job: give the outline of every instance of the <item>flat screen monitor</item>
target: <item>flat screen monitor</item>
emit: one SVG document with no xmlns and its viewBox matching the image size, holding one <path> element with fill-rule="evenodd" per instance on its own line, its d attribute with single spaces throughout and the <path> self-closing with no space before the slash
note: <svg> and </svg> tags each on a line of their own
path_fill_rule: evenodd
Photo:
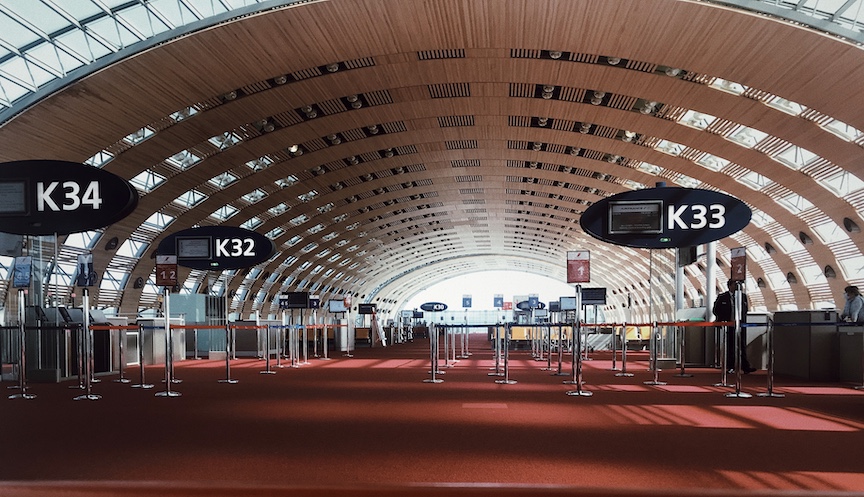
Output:
<svg viewBox="0 0 864 497">
<path fill-rule="evenodd" d="M 582 288 L 582 305 L 606 305 L 606 288 Z"/>
<path fill-rule="evenodd" d="M 424 317 L 424 312 L 422 311 L 418 311 L 414 310 L 413 313 L 412 317 L 415 319 L 420 319 Z"/>
<path fill-rule="evenodd" d="M 642 201 L 610 201 L 608 215 L 608 234 L 658 234 L 663 232 L 662 219 L 663 200 L 644 200 Z"/>
<path fill-rule="evenodd" d="M 563 311 L 573 310 L 577 310 L 576 301 L 576 296 L 567 296 L 565 297 L 560 297 L 559 301 L 560 305 L 560 310 Z"/>
<path fill-rule="evenodd" d="M 358 305 L 358 313 L 362 315 L 363 314 L 374 314 L 376 310 L 376 305 L 374 304 L 369 303 L 365 304 L 362 303 Z"/>
<path fill-rule="evenodd" d="M 548 317 L 548 310 L 546 309 L 535 309 L 534 312 L 534 317 L 537 318 L 544 318 Z"/>
<path fill-rule="evenodd" d="M 280 308 L 287 309 L 305 309 L 309 308 L 309 292 L 283 292 L 279 297 Z"/>
<path fill-rule="evenodd" d="M 328 311 L 332 313 L 343 313 L 348 311 L 345 305 L 344 300 L 340 299 L 332 299 L 328 301 Z"/>
<path fill-rule="evenodd" d="M 559 301 L 550 301 L 548 307 L 549 312 L 558 312 L 561 310 Z"/>
</svg>

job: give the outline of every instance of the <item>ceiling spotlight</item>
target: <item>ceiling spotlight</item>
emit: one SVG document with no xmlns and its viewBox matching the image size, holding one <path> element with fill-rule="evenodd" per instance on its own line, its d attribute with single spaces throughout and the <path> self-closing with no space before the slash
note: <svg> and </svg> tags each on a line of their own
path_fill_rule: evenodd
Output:
<svg viewBox="0 0 864 497">
<path fill-rule="evenodd" d="M 337 71 L 339 70 L 339 66 L 338 63 L 332 63 L 325 66 L 327 71 L 332 73 Z"/>
<path fill-rule="evenodd" d="M 558 59 L 562 56 L 562 52 L 560 51 L 550 51 L 549 54 L 552 59 Z"/>
<path fill-rule="evenodd" d="M 529 168 L 536 169 L 538 166 L 538 162 L 536 161 L 530 161 L 528 164 Z"/>
<path fill-rule="evenodd" d="M 680 74 L 681 70 L 676 68 L 670 68 L 672 67 L 665 69 L 665 73 L 667 76 L 674 77 L 678 76 Z"/>
<path fill-rule="evenodd" d="M 346 98 L 347 101 L 352 103 L 358 101 L 358 96 L 355 94 L 347 97 Z"/>
<path fill-rule="evenodd" d="M 267 119 L 261 119 L 263 120 L 259 121 L 259 125 L 262 131 L 267 132 L 271 132 L 275 130 L 275 125 Z"/>
<path fill-rule="evenodd" d="M 351 107 L 354 109 L 358 109 L 362 107 L 362 102 L 358 101 L 356 101 L 351 103 Z"/>
<path fill-rule="evenodd" d="M 620 158 L 620 156 L 616 155 L 611 155 L 607 158 L 607 162 L 612 163 L 613 163 L 617 162 Z"/>
<path fill-rule="evenodd" d="M 299 149 L 299 145 L 295 144 L 293 145 L 291 145 L 288 149 L 289 153 L 296 153 Z"/>
<path fill-rule="evenodd" d="M 337 191 L 342 189 L 343 187 L 344 186 L 340 183 L 337 183 L 331 186 L 332 189 Z"/>
<path fill-rule="evenodd" d="M 356 156 L 352 156 L 347 159 L 350 164 L 355 165 L 359 163 L 359 161 Z"/>
<path fill-rule="evenodd" d="M 340 138 L 335 134 L 331 134 L 327 136 L 328 140 L 330 141 L 332 145 L 337 145 L 341 143 L 341 138 Z"/>
<path fill-rule="evenodd" d="M 393 157 L 394 153 L 392 148 L 389 148 L 384 151 L 384 156 L 388 158 Z"/>
<path fill-rule="evenodd" d="M 658 103 L 653 101 L 649 101 L 651 102 L 646 102 L 640 110 L 640 113 L 645 114 L 645 115 L 650 114 L 654 112 L 655 108 Z"/>
<path fill-rule="evenodd" d="M 371 125 L 367 127 L 368 131 L 372 134 L 377 134 L 379 131 L 377 125 Z"/>
<path fill-rule="evenodd" d="M 230 101 L 236 99 L 238 95 L 237 96 L 237 91 L 233 90 L 228 92 L 223 96 L 226 101 Z"/>
<path fill-rule="evenodd" d="M 589 133 L 591 125 L 590 123 L 581 123 L 579 132 L 583 134 L 585 134 Z"/>
<path fill-rule="evenodd" d="M 534 142 L 533 146 L 533 150 L 536 151 L 540 151 L 542 148 L 542 143 L 538 142 Z"/>
<path fill-rule="evenodd" d="M 570 155 L 574 156 L 578 155 L 581 151 L 581 149 L 577 147 L 572 147 L 570 151 Z"/>
<path fill-rule="evenodd" d="M 274 78 L 274 82 L 278 85 L 282 85 L 286 83 L 287 81 L 287 76 L 283 75 L 281 75 Z"/>
<path fill-rule="evenodd" d="M 621 59 L 617 57 L 607 57 L 607 63 L 614 66 L 620 63 Z"/>
<path fill-rule="evenodd" d="M 548 123 L 548 117 L 539 117 L 538 120 L 538 125 L 541 126 L 546 126 Z"/>
</svg>

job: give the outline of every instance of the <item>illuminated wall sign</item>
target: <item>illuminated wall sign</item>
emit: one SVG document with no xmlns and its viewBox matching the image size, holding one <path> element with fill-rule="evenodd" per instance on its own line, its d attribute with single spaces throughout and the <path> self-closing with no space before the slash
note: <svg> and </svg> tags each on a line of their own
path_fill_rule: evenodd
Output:
<svg viewBox="0 0 864 497">
<path fill-rule="evenodd" d="M 124 179 L 107 171 L 75 162 L 48 160 L 26 160 L 0 163 L 0 223 L 4 232 L 31 235 L 68 234 L 103 228 L 123 219 L 136 208 L 139 198 L 137 190 Z"/>
<path fill-rule="evenodd" d="M 753 213 L 745 203 L 731 196 L 714 191 L 675 187 L 659 187 L 625 192 L 601 200 L 590 206 L 581 217 L 580 224 L 585 231 L 596 238 L 619 245 L 642 248 L 672 248 L 693 246 L 721 239 L 740 231 L 749 224 Z"/>
<path fill-rule="evenodd" d="M 428 302 L 421 305 L 420 308 L 424 311 L 437 312 L 446 310 L 448 306 L 446 304 L 438 302 Z"/>
<path fill-rule="evenodd" d="M 223 226 L 206 226 L 183 230 L 168 236 L 160 242 L 156 253 L 163 255 L 176 255 L 178 264 L 185 267 L 202 270 L 219 270 L 248 268 L 268 260 L 276 251 L 274 243 L 266 236 L 239 227 Z"/>
</svg>

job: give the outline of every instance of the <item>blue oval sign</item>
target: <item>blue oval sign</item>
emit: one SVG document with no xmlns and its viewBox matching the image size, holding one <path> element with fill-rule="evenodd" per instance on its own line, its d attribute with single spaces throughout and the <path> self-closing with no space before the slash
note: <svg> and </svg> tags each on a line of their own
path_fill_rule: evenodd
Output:
<svg viewBox="0 0 864 497">
<path fill-rule="evenodd" d="M 532 306 L 532 302 L 530 301 L 522 301 L 516 304 L 517 309 L 525 311 L 529 311 L 532 309 L 545 309 L 546 303 L 539 301 L 535 303 L 537 304 Z"/>
<path fill-rule="evenodd" d="M 445 310 L 449 307 L 445 304 L 440 302 L 428 302 L 421 305 L 420 308 L 425 311 L 436 312 Z"/>
<path fill-rule="evenodd" d="M 0 163 L 0 226 L 3 232 L 30 235 L 71 234 L 106 227 L 126 217 L 137 207 L 139 196 L 137 190 L 124 179 L 107 171 L 80 163 L 54 160 L 27 160 Z"/>
<path fill-rule="evenodd" d="M 649 189 L 624 192 L 601 200 L 590 206 L 580 218 L 580 224 L 587 233 L 601 240 L 620 245 L 641 248 L 672 248 L 693 246 L 721 239 L 740 231 L 749 224 L 753 212 L 743 201 L 716 191 L 675 187 L 659 187 Z"/>
<path fill-rule="evenodd" d="M 176 255 L 178 265 L 194 269 L 207 270 L 240 269 L 254 266 L 269 259 L 276 252 L 275 244 L 267 237 L 258 233 L 238 227 L 226 226 L 206 226 L 183 230 L 170 235 L 161 241 L 157 250 L 158 255 Z"/>
</svg>

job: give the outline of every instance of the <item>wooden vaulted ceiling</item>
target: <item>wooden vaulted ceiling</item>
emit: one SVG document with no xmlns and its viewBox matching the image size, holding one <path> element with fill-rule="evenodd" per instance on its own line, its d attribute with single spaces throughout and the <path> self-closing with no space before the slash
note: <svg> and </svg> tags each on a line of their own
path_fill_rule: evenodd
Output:
<svg viewBox="0 0 864 497">
<path fill-rule="evenodd" d="M 718 256 L 731 246 L 775 247 L 778 236 L 811 232 L 814 218 L 861 225 L 862 194 L 842 199 L 814 180 L 814 176 L 771 160 L 768 147 L 746 148 L 724 137 L 724 127 L 748 126 L 818 154 L 833 166 L 864 178 L 861 143 L 844 140 L 819 125 L 828 116 L 864 130 L 859 104 L 864 78 L 864 54 L 858 46 L 792 23 L 709 3 L 678 0 L 334 0 L 286 5 L 200 29 L 118 61 L 67 86 L 18 114 L 0 127 L 0 160 L 43 158 L 83 161 L 106 149 L 115 157 L 103 168 L 130 180 L 148 169 L 168 179 L 144 195 L 136 212 L 104 231 L 103 240 L 132 238 L 149 245 L 144 257 L 124 262 L 100 243 L 93 256 L 97 268 L 129 266 L 130 275 L 122 291 L 97 295 L 97 304 L 130 313 L 155 304 L 155 295 L 131 283 L 154 273 L 153 250 L 166 233 L 220 222 L 209 215 L 229 203 L 240 210 L 223 223 L 237 226 L 256 216 L 263 221 L 255 230 L 273 235 L 279 255 L 250 274 L 243 271 L 226 279 L 229 290 L 243 289 L 232 305 L 235 311 L 270 310 L 279 291 L 309 288 L 327 298 L 347 293 L 394 308 L 425 286 L 457 275 L 488 269 L 514 269 L 564 279 L 566 251 L 588 249 L 592 254 L 592 283 L 618 291 L 647 291 L 636 282 L 647 277 L 646 253 L 605 244 L 584 234 L 578 216 L 594 201 L 634 187 L 691 178 L 703 187 L 728 192 L 777 222 L 765 226 L 749 225 L 739 237 L 723 241 Z M 753 279 L 769 280 L 766 273 L 793 274 L 803 265 L 838 268 L 843 257 L 860 256 L 861 233 L 848 230 L 846 244 L 812 243 L 795 252 L 777 251 L 747 266 Z M 751 300 L 770 309 L 831 299 L 860 274 L 839 275 L 816 285 L 751 285 Z M 719 118 L 709 129 L 695 129 L 676 122 L 687 109 Z M 750 188 L 734 178 L 741 167 L 769 179 L 775 190 Z M 767 96 L 778 96 L 806 107 L 810 113 L 795 116 L 766 105 Z M 776 201 L 786 191 L 795 192 L 814 206 L 794 214 Z M 147 228 L 145 222 L 157 211 L 177 218 L 164 232 Z M 208 197 L 188 210 L 172 201 L 193 188 Z M 743 95 L 721 91 L 709 84 L 719 78 L 747 86 Z M 201 160 L 184 170 L 166 160 L 188 150 Z M 696 163 L 706 153 L 731 162 L 718 171 Z M 663 140 L 685 146 L 688 153 L 673 155 L 656 150 Z M 155 133 L 133 146 L 123 139 L 145 126 Z M 225 171 L 239 178 L 223 188 L 208 181 Z M 191 106 L 197 113 L 177 122 L 166 117 Z M 689 273 L 688 289 L 700 287 L 699 274 Z M 227 135 L 239 142 L 218 144 L 210 138 Z M 267 196 L 250 200 L 243 196 L 260 189 Z M 204 288 L 210 276 L 193 274 Z"/>
</svg>

